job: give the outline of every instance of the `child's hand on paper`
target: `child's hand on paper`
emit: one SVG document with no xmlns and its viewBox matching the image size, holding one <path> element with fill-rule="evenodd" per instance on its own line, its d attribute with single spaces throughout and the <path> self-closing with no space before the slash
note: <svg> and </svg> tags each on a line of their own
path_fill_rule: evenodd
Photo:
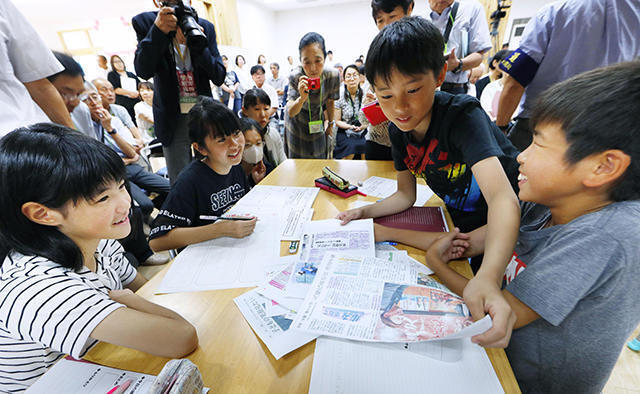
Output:
<svg viewBox="0 0 640 394">
<path fill-rule="evenodd" d="M 351 221 L 351 220 L 355 220 L 363 218 L 363 212 L 362 208 L 354 208 L 356 209 L 352 209 L 345 211 L 341 212 L 335 217 L 340 220 L 341 220 L 341 224 L 344 225 Z"/>
<path fill-rule="evenodd" d="M 252 220 L 221 220 L 215 223 L 219 228 L 224 235 L 235 238 L 243 238 L 253 233 L 257 220 L 255 216 Z"/>
<path fill-rule="evenodd" d="M 470 280 L 464 289 L 463 294 L 464 299 L 475 321 L 483 318 L 487 313 L 492 317 L 493 324 L 491 329 L 482 334 L 472 337 L 472 342 L 480 345 L 484 347 L 498 347 L 503 348 L 508 345 L 516 320 L 516 316 L 511 307 L 503 295 L 496 282 L 490 279 L 477 275 Z"/>
</svg>

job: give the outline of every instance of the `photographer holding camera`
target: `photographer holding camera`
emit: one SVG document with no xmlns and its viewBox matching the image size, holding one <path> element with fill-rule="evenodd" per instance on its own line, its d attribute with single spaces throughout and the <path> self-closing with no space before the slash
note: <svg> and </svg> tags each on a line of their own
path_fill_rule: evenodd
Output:
<svg viewBox="0 0 640 394">
<path fill-rule="evenodd" d="M 198 96 L 212 96 L 209 80 L 220 86 L 224 81 L 226 71 L 217 47 L 215 29 L 212 23 L 198 16 L 190 6 L 190 1 L 172 0 L 163 1 L 159 4 L 154 0 L 154 4 L 159 7 L 158 11 L 144 12 L 135 16 L 132 21 L 138 40 L 134 63 L 137 75 L 143 79 L 154 78 L 155 91 L 153 103 L 156 136 L 161 141 L 171 183 L 175 181 L 179 173 L 191 160 L 190 140 L 188 134 L 187 114 L 196 101 Z"/>
</svg>

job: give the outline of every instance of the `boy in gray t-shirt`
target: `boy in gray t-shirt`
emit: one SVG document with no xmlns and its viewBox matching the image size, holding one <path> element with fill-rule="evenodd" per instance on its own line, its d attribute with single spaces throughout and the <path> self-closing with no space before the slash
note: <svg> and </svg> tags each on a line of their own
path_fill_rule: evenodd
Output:
<svg viewBox="0 0 640 394">
<path fill-rule="evenodd" d="M 625 341 L 640 321 L 640 287 L 636 284 L 640 273 L 640 98 L 640 60 L 593 70 L 553 86 L 544 93 L 534 109 L 532 118 L 534 133 L 533 143 L 518 156 L 520 175 L 519 179 L 521 206 L 521 225 L 515 250 L 505 273 L 503 293 L 517 317 L 514 330 L 506 351 L 517 379 L 524 393 L 599 393 L 607 381 Z M 461 294 L 468 281 L 447 266 L 446 260 L 482 253 L 486 227 L 471 232 L 469 241 L 457 236 L 458 230 L 442 237 L 429 248 L 426 255 L 427 265 L 456 293 Z"/>
</svg>

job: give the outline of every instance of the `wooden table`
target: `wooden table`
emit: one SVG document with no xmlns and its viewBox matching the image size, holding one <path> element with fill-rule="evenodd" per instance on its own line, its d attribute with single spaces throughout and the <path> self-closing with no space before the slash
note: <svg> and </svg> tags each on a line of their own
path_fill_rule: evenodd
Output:
<svg viewBox="0 0 640 394">
<path fill-rule="evenodd" d="M 237 289 L 158 295 L 153 294 L 167 271 L 168 266 L 137 292 L 151 301 L 175 310 L 197 327 L 200 347 L 187 358 L 197 364 L 203 376 L 205 385 L 212 388 L 214 393 L 308 393 L 315 340 L 276 361 L 265 346 L 254 333 L 232 300 L 250 289 Z M 373 175 L 395 179 L 396 173 L 391 162 L 377 161 L 286 160 L 260 184 L 313 187 L 315 178 L 320 177 L 322 167 L 327 165 L 354 184 Z M 158 374 L 168 359 L 151 356 L 142 352 L 100 342 L 85 358 L 96 363 L 118 368 L 153 374 Z M 331 218 L 357 200 L 376 201 L 374 197 L 353 196 L 345 199 L 321 190 L 314 204 L 314 220 Z M 520 391 L 503 349 L 486 349 L 489 357 L 506 393 L 516 393 Z M 468 277 L 473 274 L 465 260 L 450 263 L 459 272 Z M 413 257 L 424 262 L 424 251 L 409 247 L 403 247 Z M 426 205 L 442 205 L 442 201 L 435 196 Z M 283 242 L 282 249 L 285 254 L 287 243 Z M 447 220 L 451 228 L 451 217 L 447 214 Z"/>
</svg>

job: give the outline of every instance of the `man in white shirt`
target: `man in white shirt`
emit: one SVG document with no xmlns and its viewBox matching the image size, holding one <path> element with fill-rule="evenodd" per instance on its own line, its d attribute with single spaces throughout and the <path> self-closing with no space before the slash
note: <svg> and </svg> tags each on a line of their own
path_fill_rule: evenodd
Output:
<svg viewBox="0 0 640 394">
<path fill-rule="evenodd" d="M 445 77 L 445 82 L 441 85 L 441 90 L 454 94 L 466 93 L 468 89 L 469 75 L 468 71 L 481 64 L 483 59 L 484 53 L 492 47 L 486 16 L 483 6 L 475 0 L 456 1 L 452 0 L 429 0 L 431 11 L 429 15 L 431 20 L 438 28 L 443 35 L 445 42 L 445 48 L 448 70 Z"/>
<path fill-rule="evenodd" d="M 113 85 L 107 80 L 100 78 L 98 78 L 92 81 L 102 98 L 102 105 L 112 116 L 116 116 L 129 130 L 134 139 L 134 145 L 137 151 L 144 146 L 144 143 L 140 132 L 132 120 L 127 110 L 122 106 L 115 104 L 116 97 Z"/>
<path fill-rule="evenodd" d="M 278 63 L 274 62 L 270 64 L 270 69 L 272 76 L 268 78 L 266 82 L 275 89 L 278 95 L 278 104 L 284 104 L 283 102 L 284 90 L 288 82 L 287 80 L 279 75 L 280 67 Z"/>
<path fill-rule="evenodd" d="M 68 127 L 73 127 L 70 116 L 62 99 L 47 77 L 60 72 L 63 68 L 57 61 L 53 55 L 26 19 L 9 0 L 0 0 L 0 81 L 0 105 L 2 109 L 0 113 L 0 136 L 20 127 L 39 122 L 52 122 L 64 125 Z"/>
<path fill-rule="evenodd" d="M 260 65 L 255 65 L 250 69 L 251 76 L 255 84 L 254 87 L 259 88 L 265 91 L 269 97 L 271 102 L 271 108 L 269 112 L 269 118 L 273 117 L 278 107 L 278 94 L 273 86 L 268 85 L 270 84 L 265 84 L 265 72 L 264 68 Z"/>
</svg>

